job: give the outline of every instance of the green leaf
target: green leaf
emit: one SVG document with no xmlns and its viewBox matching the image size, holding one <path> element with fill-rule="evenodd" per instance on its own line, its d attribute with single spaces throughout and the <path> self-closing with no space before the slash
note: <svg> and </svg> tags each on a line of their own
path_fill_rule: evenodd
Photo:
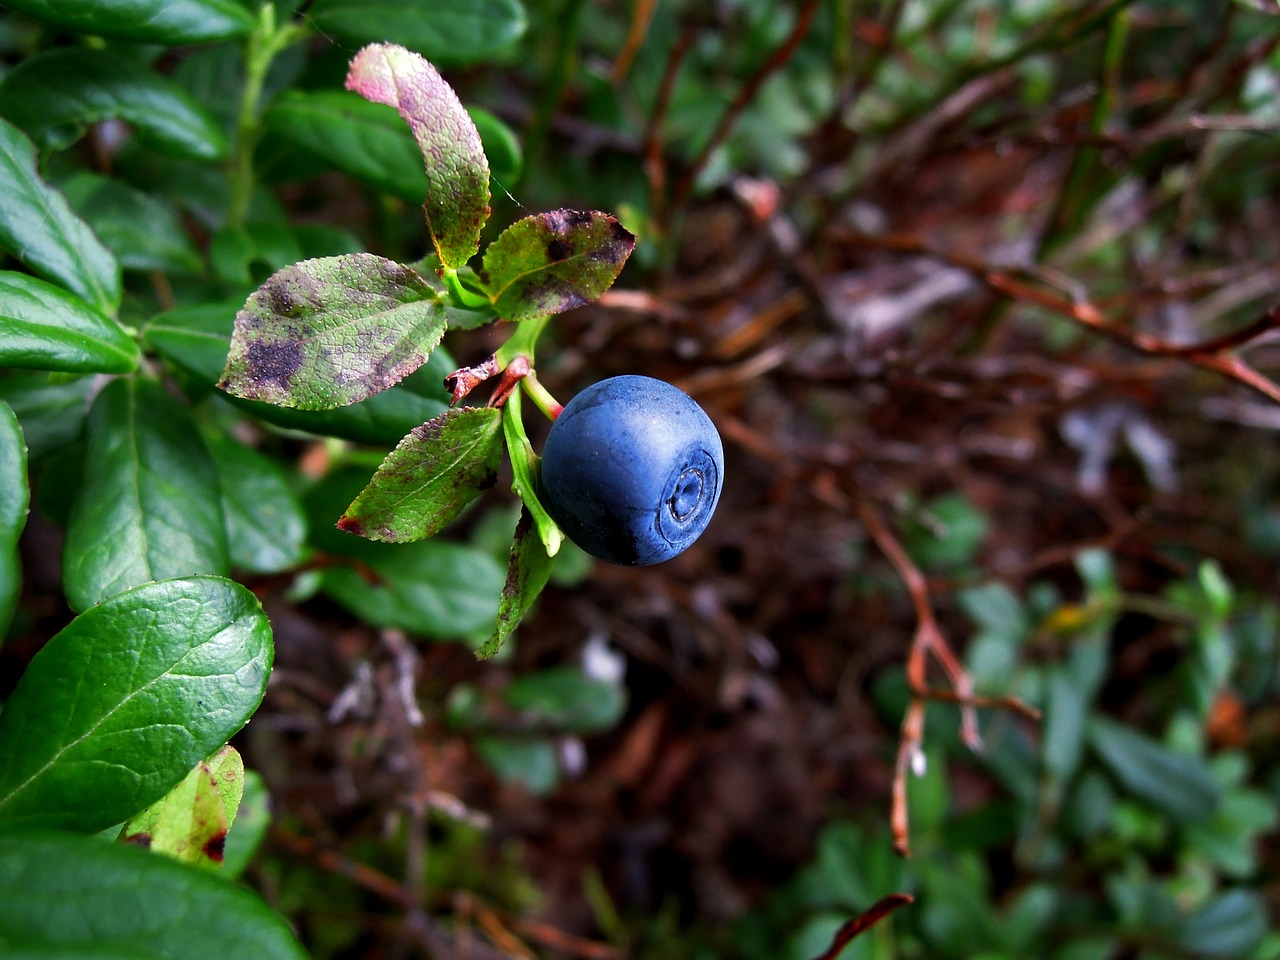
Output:
<svg viewBox="0 0 1280 960">
<path fill-rule="evenodd" d="M 357 53 L 350 66 L 345 86 L 368 100 L 394 106 L 411 129 L 425 160 L 428 190 L 425 208 L 427 224 L 440 262 L 445 268 L 459 268 L 478 251 L 480 232 L 489 215 L 489 167 L 477 129 L 450 86 L 440 76 L 434 67 L 419 55 L 392 44 L 371 44 Z"/>
<path fill-rule="evenodd" d="M 942 495 L 922 506 L 916 508 L 905 531 L 905 545 L 913 559 L 925 567 L 957 570 L 972 562 L 988 531 L 990 525 L 986 515 L 960 493 Z"/>
<path fill-rule="evenodd" d="M 132 847 L 83 836 L 37 833 L 33 835 L 0 837 L 0 942 L 13 949 L 49 949 L 64 957 L 94 956 L 89 950 L 118 951 L 117 955 L 155 958 L 180 956 L 184 960 L 225 960 L 230 955 L 252 956 L 256 960 L 307 960 L 288 925 L 253 892 L 217 876 Z"/>
<path fill-rule="evenodd" d="M 414 427 L 446 410 L 450 393 L 443 385 L 444 377 L 456 366 L 446 350 L 436 349 L 426 365 L 390 389 L 358 403 L 329 411 L 296 410 L 227 395 L 228 400 L 263 420 L 282 427 L 384 446 L 395 443 Z M 218 379 L 226 363 L 236 309 L 235 305 L 208 304 L 169 311 L 154 318 L 144 333 L 144 343 L 198 381 L 211 387 Z"/>
<path fill-rule="evenodd" d="M 419 204 L 429 191 L 421 155 L 412 134 L 394 108 L 381 103 L 372 103 L 349 91 L 310 91 L 290 90 L 281 94 L 272 104 L 264 118 L 267 129 L 295 147 L 326 161 L 335 168 L 381 191 Z"/>
<path fill-rule="evenodd" d="M 412 269 L 371 254 L 355 254 L 307 261 L 279 270 L 251 297 L 237 315 L 227 365 L 219 386 L 236 396 L 304 409 L 327 409 L 358 402 L 394 384 L 424 364 L 446 330 L 447 320 L 441 295 Z"/>
<path fill-rule="evenodd" d="M 501 184 L 512 185 L 519 179 L 523 168 L 523 155 L 519 140 L 509 126 L 494 114 L 477 107 L 466 107 L 480 135 L 484 151 L 491 169 L 491 179 Z"/>
<path fill-rule="evenodd" d="M 1222 893 L 1185 918 L 1177 932 L 1177 943 L 1180 948 L 1197 957 L 1251 959 L 1270 928 L 1267 907 L 1257 892 L 1252 890 L 1237 889 Z"/>
<path fill-rule="evenodd" d="M 586 676 L 579 667 L 562 666 L 518 677 L 506 688 L 505 697 L 508 704 L 539 722 L 567 732 L 592 733 L 610 729 L 620 720 L 626 708 L 627 699 L 625 689 L 615 683 Z"/>
<path fill-rule="evenodd" d="M 116 180 L 90 173 L 79 173 L 61 185 L 67 199 L 126 269 L 196 275 L 203 271 L 203 263 L 199 253 L 187 235 L 175 209 L 167 202 Z"/>
<path fill-rule="evenodd" d="M 233 748 L 224 747 L 215 757 L 198 763 L 184 779 L 163 797 L 127 821 L 121 833 L 122 841 L 169 855 L 180 861 L 215 870 L 221 865 L 226 837 L 239 800 L 244 771 L 239 755 Z"/>
<path fill-rule="evenodd" d="M 93 832 L 121 822 L 162 797 L 245 724 L 263 697 L 272 659 L 270 627 L 256 598 L 246 588 L 219 578 L 199 577 L 150 583 L 108 599 L 77 617 L 35 655 L 0 715 L 0 828 L 13 831 L 47 827 Z"/>
<path fill-rule="evenodd" d="M 533 605 L 550 578 L 554 562 L 536 532 L 534 521 L 528 507 L 523 506 L 511 546 L 507 576 L 503 586 L 494 630 L 489 639 L 477 653 L 478 658 L 487 659 L 496 655 Z"/>
<path fill-rule="evenodd" d="M 1188 823 L 1212 816 L 1221 799 L 1220 789 L 1208 767 L 1198 758 L 1174 751 L 1136 731 L 1095 714 L 1088 722 L 1087 736 L 1090 744 L 1108 770 L 1124 788 L 1181 823 Z"/>
<path fill-rule="evenodd" d="M 41 179 L 37 171 L 35 147 L 17 128 L 0 119 L 0 195 L 4 195 L 4 203 L 0 205 L 0 249 L 14 255 L 29 269 L 75 293 L 101 312 L 112 314 L 120 303 L 122 292 L 119 264 L 83 221 L 73 213 L 65 198 Z"/>
<path fill-rule="evenodd" d="M 428 538 L 440 532 L 473 499 L 496 483 L 502 453 L 501 412 L 495 408 L 453 408 L 410 432 L 386 458 L 369 483 L 344 514 L 337 526 L 346 531 L 375 541 L 404 542 Z"/>
<path fill-rule="evenodd" d="M 115 0 L 15 0 L 5 3 L 7 7 L 34 19 L 80 33 L 127 40 L 176 46 L 244 36 L 253 28 L 255 22 L 243 4 L 234 0 L 130 0 L 126 4 Z"/>
<path fill-rule="evenodd" d="M 1042 755 L 1046 771 L 1058 781 L 1065 781 L 1073 775 L 1078 768 L 1084 745 L 1085 723 L 1090 702 L 1065 668 L 1055 668 L 1048 674 L 1043 729 Z"/>
<path fill-rule="evenodd" d="M 554 742 L 541 738 L 484 736 L 475 739 L 474 748 L 479 755 L 502 781 L 518 783 L 534 795 L 544 795 L 551 792 L 559 782 L 559 767 Z"/>
<path fill-rule="evenodd" d="M 18 541 L 26 522 L 30 498 L 27 471 L 27 449 L 22 430 L 16 415 L 8 404 L 0 400 L 0 642 L 2 642 L 17 605 L 21 590 L 21 564 L 18 552 Z"/>
<path fill-rule="evenodd" d="M 497 562 L 484 552 L 458 544 L 435 539 L 402 545 L 379 545 L 357 540 L 353 542 L 375 548 L 361 554 L 362 563 L 377 578 L 371 582 L 355 568 L 335 567 L 323 571 L 323 589 L 347 609 L 376 627 L 395 628 L 430 639 L 465 639 L 481 635 L 490 628 L 497 611 L 497 598 L 502 587 L 503 572 Z"/>
<path fill-rule="evenodd" d="M 42 148 L 64 149 L 82 137 L 93 124 L 114 119 L 126 121 L 141 140 L 170 154 L 207 161 L 225 157 L 229 146 L 224 133 L 213 117 L 175 82 L 156 72 L 136 55 L 79 47 L 49 50 L 25 60 L 8 72 L 0 86 L 0 114 L 22 129 Z"/>
<path fill-rule="evenodd" d="M 436 0 L 428 5 L 410 0 L 317 0 L 308 13 L 321 31 L 349 44 L 358 45 L 394 37 L 405 46 L 436 62 L 456 65 L 483 62 L 507 48 L 522 36 L 528 25 L 520 0 Z"/>
<path fill-rule="evenodd" d="M 612 285 L 635 246 L 635 237 L 614 218 L 601 212 L 562 210 L 528 216 L 509 227 L 486 250 L 479 275 L 500 317 L 517 321 L 566 311 L 594 301 Z"/>
<path fill-rule="evenodd" d="M 242 757 L 234 747 L 227 745 L 219 749 L 205 762 L 218 788 L 218 793 L 228 827 L 234 824 L 243 796 L 246 773 Z M 221 849 L 216 860 L 222 862 Z"/>
<path fill-rule="evenodd" d="M 45 373 L 13 371 L 0 376 L 0 397 L 10 405 L 19 419 L 27 442 L 29 457 L 33 462 L 42 459 L 74 442 L 80 433 L 95 385 L 94 377 L 79 377 L 64 381 L 55 380 Z"/>
<path fill-rule="evenodd" d="M 146 581 L 204 573 L 225 574 L 229 568 L 225 526 L 214 465 L 188 412 L 155 381 L 119 378 L 106 386 L 96 400 L 88 418 L 85 478 L 71 512 L 64 550 L 64 586 L 71 607 L 80 611 L 107 597 Z"/>
<path fill-rule="evenodd" d="M 221 493 L 222 511 L 226 521 L 230 560 L 232 567 L 256 573 L 274 573 L 290 569 L 302 561 L 306 542 L 307 521 L 300 499 L 290 485 L 287 473 L 277 462 L 223 434 L 211 431 L 205 434 L 205 439 L 217 471 Z"/>
<path fill-rule="evenodd" d="M 62 288 L 22 273 L 0 271 L 0 366 L 67 372 L 129 373 L 138 368 L 140 353 L 134 338 L 112 319 Z"/>
</svg>

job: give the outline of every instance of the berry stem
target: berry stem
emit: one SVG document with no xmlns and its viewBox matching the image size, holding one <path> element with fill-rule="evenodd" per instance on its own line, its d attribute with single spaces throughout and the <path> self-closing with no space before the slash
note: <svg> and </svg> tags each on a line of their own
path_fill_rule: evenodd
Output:
<svg viewBox="0 0 1280 960">
<path fill-rule="evenodd" d="M 564 408 L 539 381 L 534 370 L 530 368 L 520 382 L 524 390 L 543 413 L 552 421 L 556 420 Z"/>
<path fill-rule="evenodd" d="M 563 533 L 542 505 L 537 495 L 537 478 L 539 459 L 533 448 L 525 430 L 522 417 L 521 394 L 519 390 L 513 390 L 502 408 L 502 421 L 504 436 L 512 466 L 513 479 L 512 488 L 524 503 L 534 521 L 540 539 L 549 556 L 555 556 L 563 540 Z"/>
</svg>

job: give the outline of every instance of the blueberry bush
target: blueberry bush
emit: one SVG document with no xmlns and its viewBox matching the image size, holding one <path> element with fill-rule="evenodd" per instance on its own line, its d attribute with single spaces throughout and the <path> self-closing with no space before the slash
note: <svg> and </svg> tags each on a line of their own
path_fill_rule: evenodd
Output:
<svg viewBox="0 0 1280 960">
<path fill-rule="evenodd" d="M 1274 4 L 1068 0 L 606 2 L 577 0 L 19 1 L 0 10 L 0 948 L 10 957 L 467 957 L 1091 960 L 1271 960 L 1278 955 L 1280 461 L 1275 222 L 1280 30 Z"/>
</svg>

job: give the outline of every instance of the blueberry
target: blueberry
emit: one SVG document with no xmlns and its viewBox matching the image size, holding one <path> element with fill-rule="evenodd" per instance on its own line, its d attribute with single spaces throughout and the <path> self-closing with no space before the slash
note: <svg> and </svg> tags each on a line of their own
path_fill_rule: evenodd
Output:
<svg viewBox="0 0 1280 960">
<path fill-rule="evenodd" d="M 666 382 L 643 376 L 620 376 L 601 381 L 583 390 L 566 405 L 548 433 L 541 462 L 541 491 L 543 504 L 568 537 L 593 556 L 621 565 L 647 565 L 670 559 L 691 545 L 709 523 L 722 489 L 723 453 L 721 440 L 710 418 L 689 396 Z"/>
</svg>

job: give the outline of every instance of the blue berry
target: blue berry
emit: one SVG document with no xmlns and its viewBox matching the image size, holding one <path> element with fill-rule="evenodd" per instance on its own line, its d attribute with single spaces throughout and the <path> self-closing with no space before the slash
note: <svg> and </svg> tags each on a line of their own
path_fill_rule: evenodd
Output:
<svg viewBox="0 0 1280 960">
<path fill-rule="evenodd" d="M 689 547 L 709 523 L 721 491 L 723 475 L 723 444 L 710 418 L 689 396 L 666 382 L 643 376 L 619 376 L 595 383 L 570 400 L 554 423 L 545 443 L 541 464 L 541 499 L 550 514 L 573 542 L 597 558 L 621 565 L 647 565 L 670 559 Z"/>
</svg>

